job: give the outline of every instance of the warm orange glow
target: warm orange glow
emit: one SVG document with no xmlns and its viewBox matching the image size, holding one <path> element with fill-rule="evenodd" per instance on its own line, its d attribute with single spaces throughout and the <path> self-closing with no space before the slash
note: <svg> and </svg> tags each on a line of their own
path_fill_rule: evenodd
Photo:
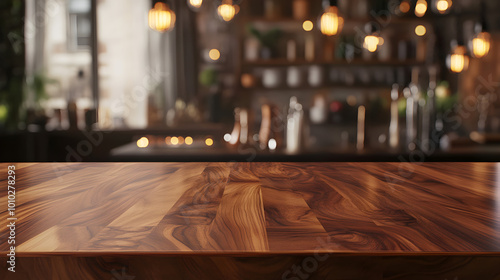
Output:
<svg viewBox="0 0 500 280">
<path fill-rule="evenodd" d="M 320 29 L 323 34 L 328 36 L 332 36 L 337 34 L 341 32 L 343 27 L 344 21 L 344 19 L 340 16 L 338 12 L 338 8 L 334 6 L 329 6 L 322 15 L 320 19 Z"/>
<path fill-rule="evenodd" d="M 426 34 L 426 30 L 425 26 L 421 25 L 418 25 L 415 29 L 415 34 L 419 36 L 424 36 Z"/>
<path fill-rule="evenodd" d="M 200 8 L 202 4 L 203 0 L 188 0 L 188 4 L 192 7 L 196 9 Z"/>
<path fill-rule="evenodd" d="M 468 69 L 469 63 L 469 58 L 466 54 L 466 48 L 463 46 L 457 46 L 453 52 L 448 58 L 448 65 L 451 71 L 457 73 L 459 73 Z"/>
<path fill-rule="evenodd" d="M 172 144 L 171 143 L 171 138 L 172 137 L 168 136 L 165 138 L 165 143 L 168 145 Z"/>
<path fill-rule="evenodd" d="M 220 57 L 220 51 L 216 49 L 211 49 L 209 52 L 209 57 L 214 61 L 218 60 Z"/>
<path fill-rule="evenodd" d="M 184 144 L 185 140 L 184 137 L 180 136 L 179 135 L 178 140 L 179 145 L 180 145 Z"/>
<path fill-rule="evenodd" d="M 308 20 L 307 20 L 303 22 L 302 26 L 305 31 L 311 31 L 313 29 L 313 25 L 312 21 Z"/>
<path fill-rule="evenodd" d="M 372 35 L 369 35 L 365 37 L 364 42 L 364 48 L 371 52 L 375 52 L 377 49 L 379 45 L 383 44 L 383 41 L 381 42 L 380 38 L 376 36 Z"/>
<path fill-rule="evenodd" d="M 172 137 L 171 140 L 172 145 L 176 145 L 179 144 L 179 139 L 176 137 Z"/>
<path fill-rule="evenodd" d="M 159 2 L 155 4 L 154 8 L 149 11 L 148 18 L 149 27 L 154 30 L 161 32 L 169 31 L 173 29 L 175 24 L 175 18 L 176 20 L 175 13 L 164 3 Z"/>
<path fill-rule="evenodd" d="M 190 145 L 193 144 L 193 138 L 189 136 L 185 138 L 185 143 L 186 145 Z"/>
<path fill-rule="evenodd" d="M 212 138 L 208 138 L 205 140 L 205 144 L 208 146 L 212 146 L 214 143 L 213 139 Z"/>
<path fill-rule="evenodd" d="M 425 14 L 427 10 L 427 2 L 424 0 L 418 0 L 415 7 L 415 15 L 418 17 L 423 17 Z"/>
<path fill-rule="evenodd" d="M 474 56 L 474 57 L 479 58 L 486 56 L 489 53 L 491 45 L 491 36 L 489 33 L 485 32 L 481 32 L 474 37 L 472 41 L 472 48 Z"/>
<path fill-rule="evenodd" d="M 236 13 L 236 10 L 234 6 L 233 5 L 232 0 L 223 0 L 221 5 L 219 6 L 218 7 L 217 11 L 219 16 L 225 21 L 227 22 L 232 20 L 234 17 Z"/>
<path fill-rule="evenodd" d="M 148 138 L 144 137 L 140 138 L 137 142 L 137 146 L 140 148 L 145 148 L 149 145 L 149 141 Z"/>
<path fill-rule="evenodd" d="M 400 3 L 399 8 L 402 13 L 407 13 L 409 12 L 411 7 L 409 1 L 405 0 Z"/>
<path fill-rule="evenodd" d="M 443 14 L 445 13 L 451 8 L 452 4 L 452 0 L 436 0 L 436 8 L 439 13 Z"/>
</svg>

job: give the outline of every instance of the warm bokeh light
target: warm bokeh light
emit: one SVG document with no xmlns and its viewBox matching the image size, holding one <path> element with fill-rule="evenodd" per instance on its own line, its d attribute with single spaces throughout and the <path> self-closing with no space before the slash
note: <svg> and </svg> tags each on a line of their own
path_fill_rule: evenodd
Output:
<svg viewBox="0 0 500 280">
<path fill-rule="evenodd" d="M 216 49 L 211 49 L 209 52 L 209 56 L 213 61 L 217 61 L 220 57 L 220 51 Z"/>
<path fill-rule="evenodd" d="M 184 137 L 180 136 L 178 138 L 178 144 L 180 145 L 184 144 L 185 140 Z"/>
<path fill-rule="evenodd" d="M 322 15 L 320 19 L 320 29 L 323 35 L 332 36 L 337 34 L 341 32 L 343 27 L 344 21 L 344 19 L 340 16 L 338 12 L 338 8 L 335 6 L 329 6 Z"/>
<path fill-rule="evenodd" d="M 241 82 L 242 86 L 246 88 L 250 88 L 254 86 L 256 81 L 255 82 L 255 78 L 252 74 L 244 73 L 246 74 L 242 74 L 241 78 Z"/>
<path fill-rule="evenodd" d="M 188 145 L 192 145 L 193 143 L 193 138 L 189 136 L 185 138 L 185 144 Z"/>
<path fill-rule="evenodd" d="M 175 145 L 179 144 L 179 139 L 177 137 L 173 137 L 171 138 L 171 142 L 174 146 Z"/>
<path fill-rule="evenodd" d="M 371 52 L 375 52 L 377 49 L 380 42 L 380 41 L 379 37 L 373 35 L 369 35 L 365 37 L 364 42 L 364 48 Z"/>
<path fill-rule="evenodd" d="M 234 6 L 233 5 L 232 0 L 223 0 L 220 6 L 218 6 L 217 10 L 218 14 L 223 20 L 227 22 L 232 20 L 234 17 L 236 13 L 236 10 Z"/>
<path fill-rule="evenodd" d="M 418 0 L 415 7 L 415 15 L 418 17 L 423 17 L 425 14 L 427 10 L 427 2 L 424 0 Z"/>
<path fill-rule="evenodd" d="M 148 23 L 150 28 L 157 31 L 162 32 L 169 31 L 173 29 L 175 25 L 175 18 L 176 20 L 175 13 L 166 4 L 161 2 L 157 2 L 154 7 L 149 11 L 148 18 Z"/>
<path fill-rule="evenodd" d="M 399 10 L 403 13 L 407 13 L 409 12 L 411 7 L 409 1 L 405 0 L 401 2 L 399 6 Z"/>
<path fill-rule="evenodd" d="M 452 54 L 448 56 L 447 63 L 449 68 L 452 72 L 459 73 L 468 69 L 469 63 L 469 58 L 466 54 L 466 48 L 463 46 L 456 46 Z"/>
<path fill-rule="evenodd" d="M 202 4 L 203 0 L 188 0 L 188 2 L 189 6 L 190 6 L 196 9 L 200 8 Z"/>
<path fill-rule="evenodd" d="M 214 143 L 213 139 L 212 138 L 208 138 L 205 140 L 205 144 L 208 146 L 212 146 Z"/>
<path fill-rule="evenodd" d="M 438 12 L 442 14 L 446 13 L 451 8 L 452 4 L 452 0 L 435 0 L 435 7 Z"/>
<path fill-rule="evenodd" d="M 168 136 L 165 138 L 165 143 L 168 145 L 172 144 L 171 143 L 171 138 L 172 137 Z"/>
<path fill-rule="evenodd" d="M 311 31 L 313 29 L 313 25 L 312 21 L 308 20 L 307 20 L 303 22 L 302 26 L 305 31 Z"/>
<path fill-rule="evenodd" d="M 486 56 L 489 53 L 491 45 L 491 35 L 487 32 L 481 32 L 474 37 L 472 41 L 472 49 L 474 57 L 479 58 Z"/>
<path fill-rule="evenodd" d="M 425 26 L 421 25 L 417 25 L 419 26 L 416 26 L 415 30 L 415 34 L 419 36 L 423 36 L 425 35 L 427 30 L 426 30 Z"/>
<path fill-rule="evenodd" d="M 148 147 L 149 143 L 149 142 L 148 138 L 144 137 L 140 138 L 137 142 L 137 146 L 140 148 L 144 148 Z"/>
</svg>

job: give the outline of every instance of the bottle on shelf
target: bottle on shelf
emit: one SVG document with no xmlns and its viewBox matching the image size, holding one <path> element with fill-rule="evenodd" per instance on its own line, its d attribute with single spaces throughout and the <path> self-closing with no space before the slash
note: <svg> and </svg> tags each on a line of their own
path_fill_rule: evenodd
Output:
<svg viewBox="0 0 500 280">
<path fill-rule="evenodd" d="M 297 20 L 306 20 L 309 15 L 309 4 L 310 4 L 308 0 L 294 0 L 293 3 L 293 18 Z"/>
<path fill-rule="evenodd" d="M 89 95 L 88 83 L 85 77 L 84 71 L 81 69 L 77 71 L 77 76 L 72 80 L 70 85 L 68 98 L 67 105 L 67 109 L 70 129 L 83 129 L 86 127 L 85 120 L 85 112 L 89 110 L 92 106 L 92 102 Z"/>
<path fill-rule="evenodd" d="M 418 129 L 418 102 L 420 98 L 420 92 L 418 83 L 419 73 L 419 68 L 415 67 L 412 70 L 412 75 L 411 82 L 408 87 L 404 89 L 404 95 L 407 101 L 406 112 L 406 139 L 407 149 L 411 151 L 417 149 Z"/>
<path fill-rule="evenodd" d="M 391 112 L 390 116 L 391 116 L 389 128 L 389 144 L 391 149 L 397 149 L 399 146 L 399 112 L 398 108 L 399 92 L 399 86 L 398 84 L 394 84 L 392 88 L 391 95 Z"/>
<path fill-rule="evenodd" d="M 429 83 L 427 91 L 427 98 L 422 112 L 421 131 L 421 149 L 425 152 L 429 152 L 436 147 L 437 144 L 431 145 L 432 141 L 437 141 L 436 139 L 432 139 L 433 135 L 436 130 L 436 119 L 435 90 L 437 86 L 437 69 L 434 65 L 428 68 L 429 76 Z"/>
<path fill-rule="evenodd" d="M 240 142 L 239 141 L 240 136 L 241 132 L 241 128 L 240 117 L 241 109 L 237 107 L 236 109 L 235 107 L 234 114 L 235 120 L 233 129 L 230 135 L 229 142 L 231 145 L 235 145 Z"/>
<path fill-rule="evenodd" d="M 290 100 L 289 108 L 287 117 L 286 138 L 286 152 L 293 154 L 299 152 L 302 144 L 302 134 L 303 122 L 304 114 L 302 105 L 297 101 L 297 97 L 293 96 Z"/>
<path fill-rule="evenodd" d="M 358 151 L 362 151 L 365 147 L 365 136 L 366 116 L 366 111 L 365 106 L 362 105 L 358 107 L 357 132 L 357 143 L 356 147 Z"/>
<path fill-rule="evenodd" d="M 304 52 L 305 60 L 308 61 L 314 61 L 315 59 L 315 43 L 314 39 L 313 34 L 308 33 L 305 37 L 305 43 Z"/>
</svg>

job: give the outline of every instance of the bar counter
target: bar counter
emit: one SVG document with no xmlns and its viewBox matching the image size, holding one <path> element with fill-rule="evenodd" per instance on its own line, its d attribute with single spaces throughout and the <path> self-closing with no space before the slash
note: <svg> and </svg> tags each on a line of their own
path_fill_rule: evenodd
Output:
<svg viewBox="0 0 500 280">
<path fill-rule="evenodd" d="M 255 279 L 313 279 L 456 279 L 500 279 L 500 163 L 422 163 L 418 164 L 373 162 L 356 163 L 218 162 L 193 162 L 186 163 L 16 163 L 16 273 L 11 273 L 4 267 L 0 272 L 0 279 L 113 279 L 115 273 L 126 273 L 136 279 Z M 0 196 L 0 221 L 8 221 L 6 186 Z M 0 259 L 5 265 L 10 245 L 2 241 Z M 8 236 L 7 228 L 2 225 L 1 236 Z M 3 163 L 0 170 L 6 170 L 9 164 Z"/>
</svg>

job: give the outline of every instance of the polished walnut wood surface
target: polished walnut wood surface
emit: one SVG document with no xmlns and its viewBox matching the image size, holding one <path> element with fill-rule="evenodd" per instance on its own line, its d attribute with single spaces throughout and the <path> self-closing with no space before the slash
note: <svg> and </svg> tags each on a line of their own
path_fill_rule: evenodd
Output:
<svg viewBox="0 0 500 280">
<path fill-rule="evenodd" d="M 16 247 L 18 256 L 36 256 L 42 254 L 77 253 L 83 254 L 104 253 L 133 253 L 144 252 L 175 256 L 179 254 L 220 254 L 237 255 L 326 253 L 361 255 L 436 254 L 482 254 L 500 255 L 500 165 L 495 163 L 261 163 L 16 163 L 16 190 L 17 208 Z M 0 220 L 7 221 L 6 186 L 0 196 Z M 7 242 L 0 244 L 2 254 L 7 251 Z M 0 170 L 7 170 L 7 164 L 0 164 Z M 7 231 L 3 225 L 1 235 L 6 237 Z"/>
</svg>

